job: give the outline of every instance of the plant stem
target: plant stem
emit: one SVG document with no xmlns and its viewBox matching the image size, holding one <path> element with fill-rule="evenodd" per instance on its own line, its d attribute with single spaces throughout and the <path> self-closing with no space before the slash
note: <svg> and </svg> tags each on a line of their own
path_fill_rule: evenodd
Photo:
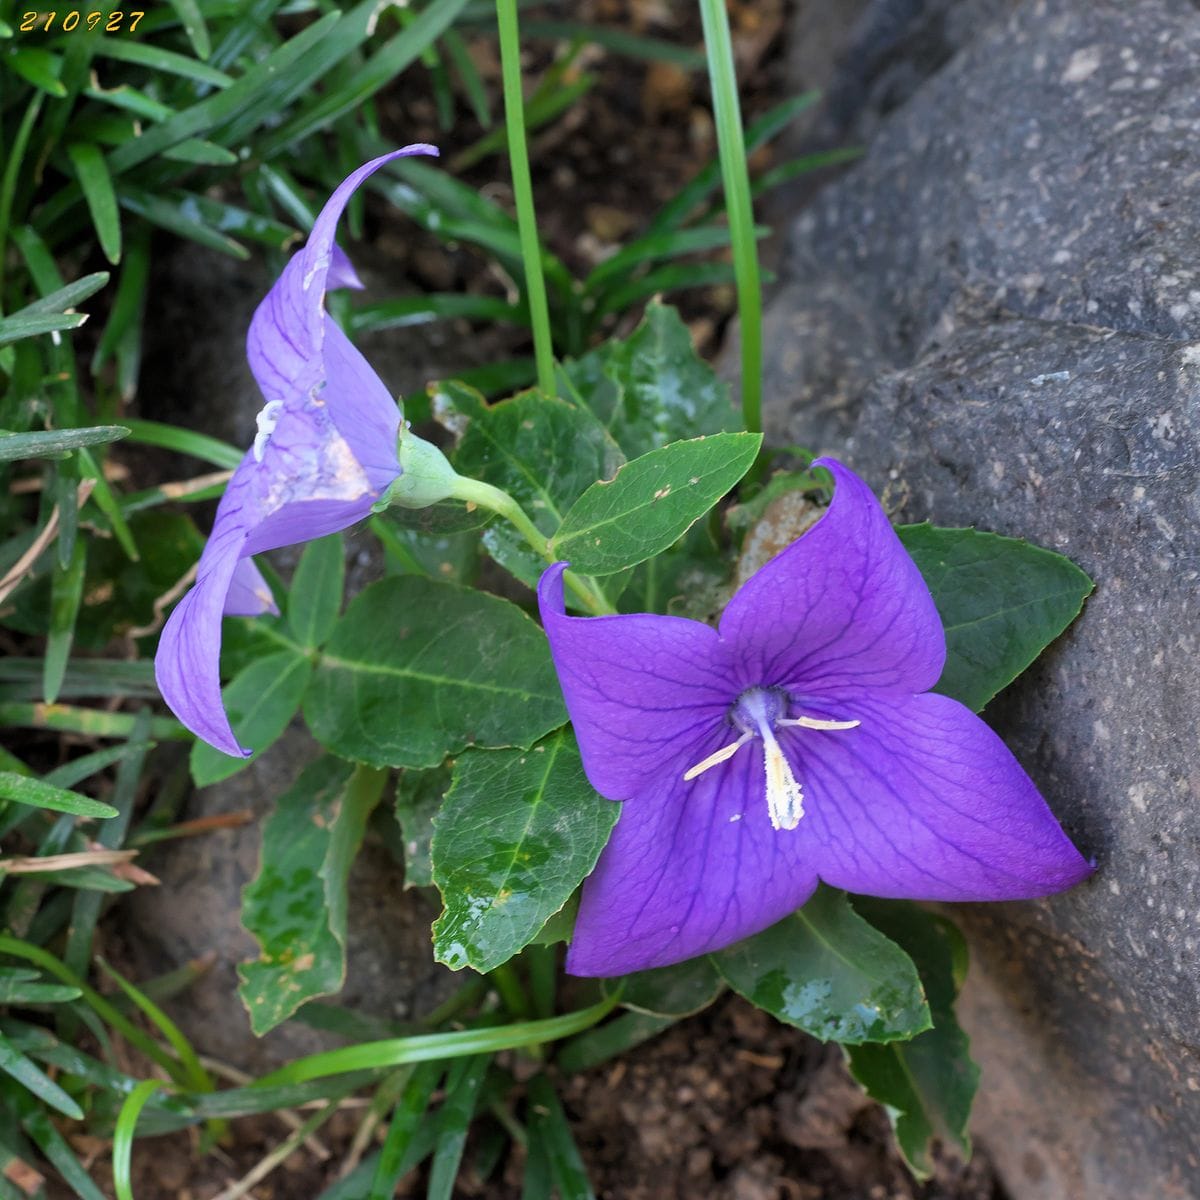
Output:
<svg viewBox="0 0 1200 1200">
<path fill-rule="evenodd" d="M 524 121 L 517 0 L 496 0 L 505 111 L 513 189 L 535 352 L 538 388 L 549 397 L 555 394 L 554 360 L 548 307 L 535 212 Z"/>
<path fill-rule="evenodd" d="M 510 494 L 483 481 L 458 475 L 452 497 L 483 507 L 504 517 L 518 530 L 532 549 L 549 563 L 557 561 L 549 541 L 540 531 L 518 503 Z M 568 570 L 563 577 L 567 585 L 591 612 L 598 614 L 611 614 L 616 611 L 593 580 L 586 580 Z"/>
<path fill-rule="evenodd" d="M 754 234 L 752 204 L 731 37 L 725 0 L 700 0 L 700 4 L 713 100 L 721 168 L 734 261 L 741 339 L 741 373 L 743 424 L 748 431 L 761 433 L 762 355 L 762 304 L 758 258 Z"/>
</svg>

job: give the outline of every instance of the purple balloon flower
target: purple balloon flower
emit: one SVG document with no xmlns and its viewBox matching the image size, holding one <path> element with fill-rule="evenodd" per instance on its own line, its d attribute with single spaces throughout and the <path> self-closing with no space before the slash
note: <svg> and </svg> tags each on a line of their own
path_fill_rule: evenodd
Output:
<svg viewBox="0 0 1200 1200">
<path fill-rule="evenodd" d="M 305 246 L 291 259 L 252 317 L 247 340 L 248 363 L 267 403 L 256 419 L 258 431 L 252 446 L 232 476 L 218 508 L 212 533 L 199 562 L 196 582 L 172 614 L 163 631 L 155 660 L 156 680 L 168 705 L 184 725 L 215 747 L 233 756 L 250 755 L 235 739 L 222 703 L 219 674 L 222 616 L 277 612 L 271 593 L 251 555 L 340 531 L 362 519 L 400 472 L 396 449 L 400 417 L 397 405 L 378 376 L 323 308 L 327 287 L 362 287 L 346 255 L 335 244 L 336 225 L 352 194 L 369 175 L 395 157 L 438 153 L 432 145 L 416 144 L 377 158 L 354 171 L 335 191 L 318 216 Z"/>
<path fill-rule="evenodd" d="M 728 945 L 773 924 L 803 904 L 819 881 L 871 896 L 936 900 L 998 900 L 1040 896 L 1072 886 L 1092 870 L 1057 823 L 1035 786 L 997 736 L 974 714 L 953 699 L 927 692 L 940 677 L 946 654 L 944 631 L 926 585 L 867 486 L 845 466 L 825 459 L 836 483 L 832 505 L 812 528 L 750 578 L 727 605 L 718 627 L 660 614 L 567 617 L 562 598 L 563 563 L 549 568 L 539 586 L 540 608 L 587 775 L 601 795 L 625 802 L 612 838 L 584 889 L 566 969 L 576 975 L 607 976 L 669 964 Z"/>
</svg>

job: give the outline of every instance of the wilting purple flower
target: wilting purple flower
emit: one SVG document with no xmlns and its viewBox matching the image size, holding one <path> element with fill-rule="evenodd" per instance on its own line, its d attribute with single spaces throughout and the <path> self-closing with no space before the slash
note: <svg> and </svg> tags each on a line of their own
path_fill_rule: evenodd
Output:
<svg viewBox="0 0 1200 1200">
<path fill-rule="evenodd" d="M 155 663 L 157 683 L 167 703 L 184 725 L 213 746 L 231 755 L 249 755 L 236 741 L 222 703 L 219 674 L 222 616 L 277 612 L 271 594 L 251 555 L 340 531 L 362 519 L 400 472 L 396 451 L 400 417 L 398 407 L 381 380 L 324 309 L 326 288 L 363 286 L 334 239 L 338 220 L 354 191 L 374 171 L 397 156 L 438 153 L 432 145 L 416 144 L 377 158 L 354 171 L 335 191 L 318 216 L 305 246 L 292 258 L 253 315 L 247 338 L 248 363 L 267 403 L 257 417 L 258 436 L 230 480 L 217 512 L 213 530 L 199 562 L 196 583 L 174 610 L 162 633 Z"/>
<path fill-rule="evenodd" d="M 611 840 L 585 886 L 566 969 L 577 975 L 614 975 L 671 963 L 722 947 L 764 929 L 803 904 L 820 880 L 857 893 L 896 898 L 975 900 L 1029 898 L 1061 890 L 1083 879 L 1091 869 L 1061 829 L 1034 785 L 997 736 L 961 703 L 926 691 L 938 680 L 945 660 L 945 636 L 929 591 L 870 490 L 855 474 L 834 460 L 819 461 L 835 475 L 834 501 L 815 526 L 746 581 L 727 606 L 717 628 L 682 618 L 645 614 L 581 618 L 564 614 L 561 563 L 547 570 L 538 589 L 541 612 L 588 778 L 603 796 L 625 802 Z"/>
</svg>

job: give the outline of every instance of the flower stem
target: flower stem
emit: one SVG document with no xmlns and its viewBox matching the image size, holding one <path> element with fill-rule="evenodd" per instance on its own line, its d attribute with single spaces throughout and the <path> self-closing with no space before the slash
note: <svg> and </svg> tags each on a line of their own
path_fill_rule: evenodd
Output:
<svg viewBox="0 0 1200 1200">
<path fill-rule="evenodd" d="M 700 0 L 700 5 L 713 99 L 718 146 L 735 270 L 741 341 L 741 376 L 743 423 L 748 431 L 761 433 L 762 355 L 762 300 L 751 196 L 726 0 Z"/>
<path fill-rule="evenodd" d="M 556 390 L 549 314 L 537 227 L 525 131 L 520 56 L 517 0 L 496 0 L 507 136 L 515 204 L 534 344 L 538 387 L 546 395 L 553 396 Z"/>
<path fill-rule="evenodd" d="M 512 524 L 536 553 L 551 564 L 557 561 L 549 541 L 540 531 L 518 503 L 510 494 L 483 481 L 458 475 L 452 495 L 468 503 L 473 503 L 501 515 Z M 616 611 L 594 580 L 582 578 L 568 570 L 564 575 L 565 582 L 589 611 L 598 614 L 611 614 Z"/>
</svg>

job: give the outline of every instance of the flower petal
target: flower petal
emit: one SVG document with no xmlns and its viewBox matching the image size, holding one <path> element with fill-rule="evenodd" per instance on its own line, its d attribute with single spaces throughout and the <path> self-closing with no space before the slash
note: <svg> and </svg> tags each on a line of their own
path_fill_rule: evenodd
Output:
<svg viewBox="0 0 1200 1200">
<path fill-rule="evenodd" d="M 256 616 L 265 613 L 279 614 L 270 588 L 252 558 L 244 557 L 236 563 L 223 608 L 224 615 L 241 616 Z"/>
<path fill-rule="evenodd" d="M 325 386 L 319 397 L 328 405 L 329 415 L 338 432 L 347 443 L 353 456 L 361 466 L 376 493 L 381 494 L 397 476 L 397 444 L 401 419 L 399 407 L 372 367 L 332 319 L 327 316 L 324 350 Z"/>
<path fill-rule="evenodd" d="M 780 685 L 797 694 L 836 695 L 883 687 L 922 692 L 936 683 L 945 661 L 945 637 L 934 603 L 915 564 L 903 548 L 876 498 L 858 476 L 831 458 L 813 464 L 827 467 L 835 477 L 835 492 L 829 509 L 811 529 L 756 572 L 739 590 L 725 610 L 718 629 L 739 664 L 743 686 Z"/>
<path fill-rule="evenodd" d="M 572 618 L 565 613 L 562 577 L 568 565 L 560 562 L 543 573 L 538 592 L 541 616 L 588 778 L 600 793 L 611 799 L 627 799 L 657 775 L 674 768 L 681 755 L 690 755 L 714 728 L 722 727 L 738 688 L 729 682 L 716 630 L 683 618 L 646 614 Z"/>
<path fill-rule="evenodd" d="M 773 829 L 768 818 L 761 746 L 754 742 L 743 747 L 733 758 L 685 784 L 680 775 L 661 776 L 624 804 L 617 826 L 592 875 L 586 881 L 565 969 L 574 975 L 611 976 L 669 964 L 720 948 L 763 930 L 803 904 L 816 886 L 813 838 L 803 827 L 783 834 Z M 701 755 L 719 747 L 715 737 L 700 748 Z"/>
<path fill-rule="evenodd" d="M 790 757 L 806 796 L 806 823 L 821 846 L 817 863 L 821 878 L 832 885 L 868 895 L 936 900 L 993 900 L 1031 898 L 1060 891 L 1084 879 L 1093 869 L 1069 840 L 1031 780 L 996 734 L 969 710 L 951 698 L 930 694 L 900 699 L 871 697 L 855 700 L 852 715 L 863 722 L 857 729 L 827 733 L 803 729 L 786 731 Z"/>
<path fill-rule="evenodd" d="M 161 634 L 155 661 L 156 682 L 169 708 L 188 729 L 222 751 L 236 757 L 248 756 L 252 751 L 241 746 L 234 736 L 222 703 L 219 669 L 222 615 L 246 539 L 246 528 L 228 522 L 221 534 L 214 533 L 205 547 L 198 568 L 196 583 L 171 614 Z"/>
<path fill-rule="evenodd" d="M 327 285 L 352 286 L 358 282 L 347 257 L 335 245 L 336 226 L 351 196 L 366 178 L 388 162 L 398 157 L 439 153 L 433 146 L 415 144 L 379 157 L 355 170 L 339 185 L 318 215 L 305 246 L 294 255 L 253 316 L 246 341 L 250 367 L 267 401 L 289 401 L 306 398 L 322 379 L 321 352 L 326 330 L 324 299 Z"/>
</svg>

